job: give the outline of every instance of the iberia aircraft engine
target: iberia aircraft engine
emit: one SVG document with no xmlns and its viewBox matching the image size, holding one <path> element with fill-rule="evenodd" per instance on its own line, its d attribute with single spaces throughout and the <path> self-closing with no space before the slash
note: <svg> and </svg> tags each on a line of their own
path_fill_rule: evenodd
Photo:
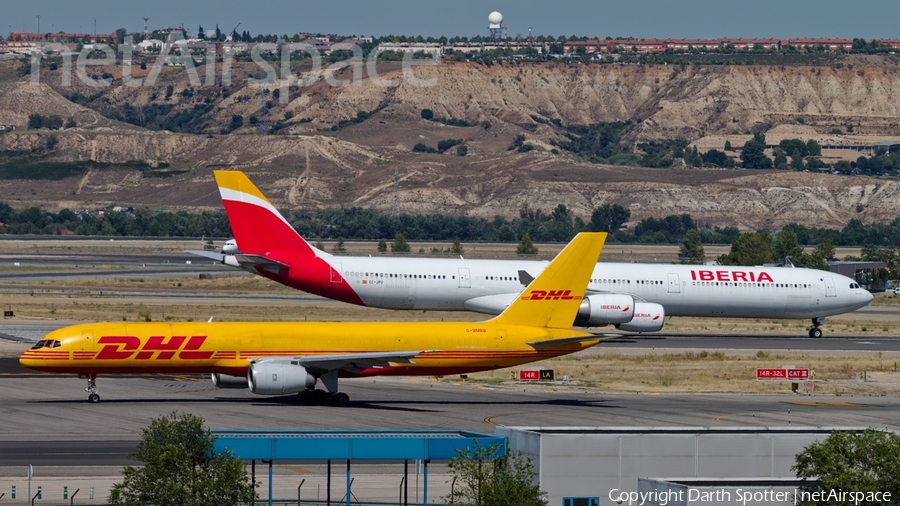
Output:
<svg viewBox="0 0 900 506">
<path fill-rule="evenodd" d="M 583 299 L 575 320 L 575 325 L 584 326 L 599 326 L 629 322 L 633 319 L 636 304 L 631 296 L 619 294 L 594 294 L 587 296 Z"/>
<path fill-rule="evenodd" d="M 251 392 L 262 395 L 280 395 L 300 392 L 316 384 L 316 378 L 308 373 L 304 367 L 293 361 L 285 360 L 261 360 L 250 363 L 247 374 L 247 382 Z"/>
<path fill-rule="evenodd" d="M 665 312 L 662 305 L 654 303 L 636 302 L 633 309 L 634 313 L 633 318 L 629 321 L 624 323 L 616 324 L 616 328 L 620 330 L 634 332 L 655 332 L 659 331 L 663 328 L 665 317 Z"/>
</svg>

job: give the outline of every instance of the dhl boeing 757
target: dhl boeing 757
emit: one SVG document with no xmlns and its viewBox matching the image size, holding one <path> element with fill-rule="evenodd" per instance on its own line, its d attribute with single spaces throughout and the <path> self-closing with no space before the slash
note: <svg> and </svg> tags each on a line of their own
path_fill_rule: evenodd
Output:
<svg viewBox="0 0 900 506">
<path fill-rule="evenodd" d="M 212 373 L 213 382 L 220 387 L 249 388 L 253 393 L 265 395 L 299 394 L 302 400 L 317 400 L 340 405 L 348 404 L 349 397 L 338 390 L 338 376 L 409 375 L 435 375 L 467 373 L 513 366 L 572 353 L 597 344 L 601 338 L 570 326 L 581 305 L 590 274 L 601 252 L 606 233 L 581 233 L 563 249 L 499 316 L 484 322 L 427 322 L 153 323 L 101 323 L 76 325 L 53 331 L 20 356 L 20 363 L 30 369 L 58 373 L 75 373 L 88 380 L 89 402 L 100 402 L 95 379 L 101 374 L 144 373 Z M 314 389 L 320 380 L 326 390 Z"/>
<path fill-rule="evenodd" d="M 215 175 L 235 239 L 227 243 L 223 253 L 191 251 L 310 293 L 358 305 L 381 308 L 431 310 L 465 310 L 498 315 L 522 291 L 522 285 L 545 268 L 547 262 L 520 260 L 474 260 L 459 258 L 418 258 L 333 256 L 312 246 L 302 238 L 244 173 L 237 171 L 215 171 Z M 784 267 L 746 267 L 621 263 L 594 263 L 588 289 L 572 323 L 581 326 L 615 325 L 620 331 L 653 332 L 662 330 L 666 316 L 812 319 L 809 337 L 821 337 L 824 317 L 853 311 L 870 303 L 874 297 L 854 280 L 838 274 L 812 269 Z"/>
</svg>

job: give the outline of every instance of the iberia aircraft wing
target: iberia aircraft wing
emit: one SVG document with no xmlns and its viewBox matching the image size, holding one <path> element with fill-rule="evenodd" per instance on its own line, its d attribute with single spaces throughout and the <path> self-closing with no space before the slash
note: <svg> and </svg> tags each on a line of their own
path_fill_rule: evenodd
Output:
<svg viewBox="0 0 900 506">
<path fill-rule="evenodd" d="M 393 363 L 412 363 L 412 358 L 426 351 L 424 350 L 417 351 L 381 352 L 342 354 L 308 355 L 289 357 L 261 357 L 251 362 L 265 361 L 270 362 L 289 362 L 293 364 L 302 366 L 308 370 L 314 370 L 325 372 L 342 369 L 355 370 L 360 370 L 372 367 L 389 367 Z"/>
</svg>

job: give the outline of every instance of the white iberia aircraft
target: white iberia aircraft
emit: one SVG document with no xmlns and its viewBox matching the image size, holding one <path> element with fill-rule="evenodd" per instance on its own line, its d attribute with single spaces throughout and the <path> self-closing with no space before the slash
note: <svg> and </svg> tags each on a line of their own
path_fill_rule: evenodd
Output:
<svg viewBox="0 0 900 506">
<path fill-rule="evenodd" d="M 362 306 L 397 309 L 442 310 L 465 310 L 499 315 L 545 267 L 548 262 L 521 260 L 474 260 L 464 259 L 334 256 L 313 247 L 299 235 L 243 172 L 235 171 L 214 171 L 235 238 L 222 253 L 191 251 L 303 291 Z M 596 264 L 574 325 L 583 326 L 613 325 L 619 330 L 635 332 L 657 332 L 663 328 L 665 316 L 811 319 L 810 337 L 821 337 L 825 317 L 857 310 L 873 300 L 872 294 L 848 277 L 819 270 L 788 267 L 737 267 L 603 262 Z"/>
</svg>

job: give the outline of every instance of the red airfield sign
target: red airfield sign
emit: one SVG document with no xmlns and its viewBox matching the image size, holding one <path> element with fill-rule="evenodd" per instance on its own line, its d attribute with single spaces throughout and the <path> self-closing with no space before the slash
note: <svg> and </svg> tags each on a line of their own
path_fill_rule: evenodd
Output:
<svg viewBox="0 0 900 506">
<path fill-rule="evenodd" d="M 756 379 L 788 379 L 787 370 L 782 368 L 758 368 L 756 374 Z"/>
<path fill-rule="evenodd" d="M 518 370 L 518 379 L 521 381 L 540 381 L 540 370 Z"/>
<path fill-rule="evenodd" d="M 810 378 L 810 370 L 806 368 L 758 368 L 756 372 L 756 379 L 761 380 L 806 380 Z"/>
</svg>

